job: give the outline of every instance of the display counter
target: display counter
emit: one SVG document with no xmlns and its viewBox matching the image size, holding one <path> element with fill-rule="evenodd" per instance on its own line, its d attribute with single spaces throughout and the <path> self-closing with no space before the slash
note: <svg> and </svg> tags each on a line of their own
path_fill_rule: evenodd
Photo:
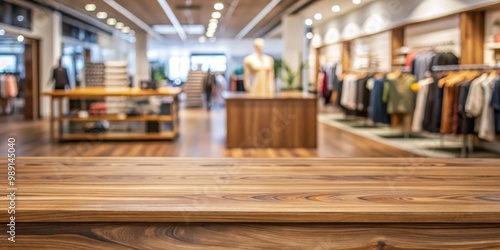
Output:
<svg viewBox="0 0 500 250">
<path fill-rule="evenodd" d="M 179 131 L 178 127 L 179 125 L 179 105 L 178 96 L 183 90 L 179 88 L 162 88 L 155 90 L 147 90 L 131 88 L 123 89 L 108 89 L 104 87 L 90 87 L 88 88 L 77 88 L 69 91 L 63 90 L 58 90 L 42 93 L 42 95 L 51 97 L 50 104 L 50 137 L 52 141 L 99 140 L 165 140 L 177 138 Z M 109 97 L 128 97 L 132 98 L 141 97 L 152 97 L 152 96 L 172 98 L 169 108 L 168 115 L 145 115 L 123 116 L 115 114 L 92 115 L 84 117 L 72 116 L 66 116 L 62 113 L 63 107 L 63 99 L 78 100 L 97 100 Z M 172 124 L 170 130 L 149 133 L 145 132 L 140 133 L 134 132 L 124 132 L 116 133 L 112 132 L 98 133 L 73 133 L 65 132 L 63 128 L 64 122 L 95 122 L 103 120 L 113 122 L 158 122 L 156 123 L 168 122 Z M 60 107 L 55 111 L 56 101 Z M 56 132 L 56 126 L 59 128 Z"/>
<path fill-rule="evenodd" d="M 128 158 L 82 158 L 70 162 L 67 157 L 21 158 L 16 159 L 16 209 L 15 220 L 17 237 L 15 244 L 5 239 L 0 241 L 0 249 L 62 249 L 219 249 L 232 248 L 275 249 L 498 249 L 500 245 L 500 182 L 499 161 L 495 159 L 337 159 L 238 159 Z M 0 169 L 1 189 L 8 190 L 7 167 Z M 4 194 L 0 199 L 7 209 L 9 198 Z M 0 157 L 0 164 L 7 166 L 7 159 Z M 5 210 L 4 225 L 8 223 L 7 210 Z"/>
<path fill-rule="evenodd" d="M 315 95 L 298 92 L 286 92 L 278 94 L 274 96 L 263 96 L 244 93 L 224 92 L 223 97 L 226 102 L 226 120 L 227 126 L 226 148 L 313 148 L 317 147 L 317 99 Z"/>
</svg>

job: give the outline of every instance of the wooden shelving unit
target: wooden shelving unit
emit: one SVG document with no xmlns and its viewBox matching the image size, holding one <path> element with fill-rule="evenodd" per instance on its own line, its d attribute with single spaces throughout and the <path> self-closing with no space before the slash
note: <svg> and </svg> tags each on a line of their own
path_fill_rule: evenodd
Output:
<svg viewBox="0 0 500 250">
<path fill-rule="evenodd" d="M 125 89 L 110 90 L 104 87 L 92 87 L 90 88 L 78 88 L 70 91 L 58 90 L 43 93 L 43 95 L 51 97 L 50 122 L 50 136 L 52 141 L 101 140 L 171 140 L 176 138 L 179 133 L 179 105 L 178 96 L 183 90 L 179 88 L 161 88 L 157 90 Z M 169 115 L 149 115 L 129 116 L 123 117 L 118 115 L 112 114 L 85 117 L 63 116 L 61 111 L 62 107 L 63 99 L 81 100 L 98 99 L 105 97 L 152 97 L 150 96 L 167 97 L 171 97 L 170 110 Z M 103 120 L 114 122 L 168 122 L 172 123 L 171 129 L 167 131 L 161 131 L 156 133 L 120 132 L 88 133 L 72 133 L 64 131 L 64 122 L 95 122 Z M 55 107 L 57 102 L 58 106 L 57 113 Z"/>
</svg>

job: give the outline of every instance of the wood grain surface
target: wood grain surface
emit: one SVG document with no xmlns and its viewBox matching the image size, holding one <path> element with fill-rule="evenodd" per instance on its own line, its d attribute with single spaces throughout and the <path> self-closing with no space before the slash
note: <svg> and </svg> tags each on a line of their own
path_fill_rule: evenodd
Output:
<svg viewBox="0 0 500 250">
<path fill-rule="evenodd" d="M 17 160 L 18 205 L 17 213 L 19 222 L 255 222 L 321 222 L 340 223 L 345 222 L 368 223 L 431 223 L 500 223 L 500 172 L 498 160 L 408 159 L 198 159 L 158 158 L 52 158 L 21 158 Z M 0 179 L 6 180 L 6 168 L 2 168 Z M 7 196 L 1 196 L 2 205 L 7 203 Z M 0 188 L 6 191 L 6 182 L 2 182 Z M 0 163 L 7 165 L 4 158 Z"/>
<path fill-rule="evenodd" d="M 499 160 L 429 159 L 412 158 L 372 159 L 367 158 L 347 159 L 227 159 L 177 158 L 109 158 L 47 157 L 31 158 L 17 158 L 16 177 L 17 184 L 16 211 L 16 243 L 0 239 L 0 249 L 500 249 L 500 181 Z M 1 205 L 8 208 L 6 195 L 0 198 Z M 6 180 L 6 168 L 2 168 L 0 178 Z M 0 158 L 0 164 L 6 166 L 6 158 Z M 5 180 L 0 186 L 3 191 L 7 188 Z M 8 217 L 6 213 L 0 220 L 5 223 Z"/>
<path fill-rule="evenodd" d="M 209 223 L 57 223 L 26 223 L 19 227 L 16 243 L 11 243 L 6 240 L 0 240 L 1 249 L 109 249 L 266 249 L 311 249 L 315 250 L 338 249 L 375 249 L 379 250 L 394 249 L 444 250 L 453 249 L 500 249 L 500 224 L 474 224 L 470 225 L 450 224 L 441 225 L 429 224 L 415 224 L 410 226 L 398 224 L 313 224 Z"/>
<path fill-rule="evenodd" d="M 226 118 L 227 122 L 226 129 L 226 144 L 227 148 L 317 148 L 317 100 L 309 96 L 302 98 L 269 98 L 249 96 L 238 94 L 233 94 L 230 96 L 226 96 Z M 293 92 L 287 94 L 293 97 Z M 302 92 L 301 94 L 294 93 L 298 96 L 302 96 Z"/>
<path fill-rule="evenodd" d="M 134 88 L 122 89 L 124 90 L 111 89 L 103 87 L 88 87 L 86 88 L 76 88 L 69 91 L 63 90 L 56 90 L 44 92 L 43 91 L 42 95 L 49 96 L 56 98 L 62 98 L 67 97 L 72 99 L 75 98 L 99 98 L 113 96 L 127 96 L 131 97 L 152 96 L 177 96 L 182 92 L 182 88 L 174 88 L 170 87 L 164 88 L 160 88 L 156 90 L 151 90 Z"/>
</svg>

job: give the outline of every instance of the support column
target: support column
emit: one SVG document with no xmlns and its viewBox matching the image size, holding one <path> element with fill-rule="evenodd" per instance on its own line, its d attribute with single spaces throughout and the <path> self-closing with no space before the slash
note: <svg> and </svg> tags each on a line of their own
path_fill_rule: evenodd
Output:
<svg viewBox="0 0 500 250">
<path fill-rule="evenodd" d="M 304 31 L 305 25 L 302 17 L 298 16 L 286 16 L 282 18 L 283 28 L 283 39 L 284 49 L 282 58 L 294 71 L 298 71 L 300 69 L 300 65 L 302 61 L 302 55 L 304 48 Z M 307 91 L 307 84 L 304 89 Z"/>
<path fill-rule="evenodd" d="M 469 64 L 484 64 L 484 50 L 483 50 L 485 39 L 485 12 L 466 12 L 461 14 L 460 15 L 461 43 L 461 56 L 460 63 L 464 65 Z"/>
<path fill-rule="evenodd" d="M 134 87 L 139 87 L 140 81 L 145 80 L 150 80 L 150 66 L 149 61 L 147 56 L 148 46 L 148 34 L 145 32 L 140 32 L 136 32 L 135 53 L 135 69 L 134 83 Z"/>
</svg>

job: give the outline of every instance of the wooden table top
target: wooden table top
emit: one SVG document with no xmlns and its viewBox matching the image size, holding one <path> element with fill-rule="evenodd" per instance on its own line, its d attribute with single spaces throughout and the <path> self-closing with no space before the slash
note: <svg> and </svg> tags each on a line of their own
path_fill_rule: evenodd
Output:
<svg viewBox="0 0 500 250">
<path fill-rule="evenodd" d="M 227 91 L 222 93 L 223 98 L 227 100 L 288 100 L 292 99 L 307 100 L 316 99 L 316 95 L 303 93 L 304 92 L 281 92 L 275 95 L 260 95 L 252 94 L 241 92 L 231 92 Z"/>
<path fill-rule="evenodd" d="M 433 222 L 446 223 L 500 223 L 500 160 L 432 159 L 400 158 L 384 159 L 242 159 L 124 158 L 20 157 L 16 162 L 17 198 L 16 222 L 266 222 L 288 222 L 423 223 Z M 0 188 L 7 190 L 7 168 L 2 167 Z M 0 165 L 7 166 L 7 160 L 1 157 Z M 4 194 L 0 199 L 3 204 L 7 204 L 7 198 Z"/>
<path fill-rule="evenodd" d="M 55 90 L 41 93 L 44 95 L 59 98 L 63 97 L 80 98 L 105 97 L 112 96 L 129 96 L 133 97 L 150 96 L 176 96 L 182 93 L 182 89 L 172 87 L 160 88 L 156 90 L 148 90 L 136 88 L 118 89 L 113 89 L 102 87 L 89 87 L 85 88 L 76 88 L 68 91 L 64 90 Z"/>
</svg>

